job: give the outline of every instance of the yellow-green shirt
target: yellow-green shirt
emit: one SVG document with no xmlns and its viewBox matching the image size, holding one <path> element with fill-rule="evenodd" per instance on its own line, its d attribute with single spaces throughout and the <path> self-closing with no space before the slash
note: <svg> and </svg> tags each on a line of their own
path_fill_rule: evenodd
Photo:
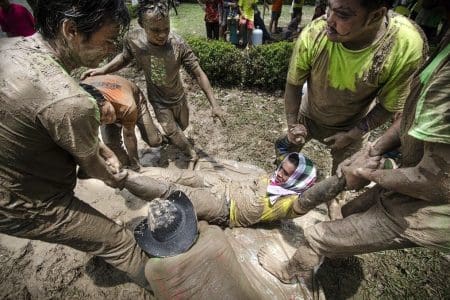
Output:
<svg viewBox="0 0 450 300">
<path fill-rule="evenodd" d="M 301 102 L 301 113 L 311 119 L 328 128 L 346 130 L 351 128 L 365 116 L 376 98 L 387 111 L 394 112 L 401 111 L 409 91 L 412 75 L 422 63 L 424 58 L 424 42 L 419 32 L 413 24 L 406 18 L 396 14 L 388 16 L 388 25 L 386 33 L 377 41 L 367 48 L 355 51 L 347 49 L 340 43 L 330 41 L 326 34 L 326 21 L 321 17 L 308 25 L 302 32 L 296 43 L 291 60 L 287 78 L 288 83 L 295 85 L 302 85 L 306 80 L 308 84 L 308 97 Z"/>
<path fill-rule="evenodd" d="M 245 19 L 252 21 L 254 20 L 254 5 L 256 5 L 257 1 L 255 0 L 239 0 L 238 3 L 239 8 L 240 6 L 241 12 L 242 14 Z"/>
</svg>

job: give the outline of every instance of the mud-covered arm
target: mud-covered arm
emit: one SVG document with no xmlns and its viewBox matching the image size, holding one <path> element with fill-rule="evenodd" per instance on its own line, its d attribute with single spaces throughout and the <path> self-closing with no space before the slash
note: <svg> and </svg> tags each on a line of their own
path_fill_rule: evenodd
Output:
<svg viewBox="0 0 450 300">
<path fill-rule="evenodd" d="M 386 131 L 374 144 L 370 152 L 370 156 L 375 156 L 382 155 L 394 149 L 399 147 L 401 145 L 400 134 L 400 127 L 402 116 L 393 122 L 393 123 Z"/>
<path fill-rule="evenodd" d="M 58 101 L 42 110 L 38 115 L 38 119 L 57 145 L 69 153 L 78 164 L 85 170 L 88 175 L 101 180 L 113 187 L 121 187 L 122 181 L 126 176 L 126 172 L 120 173 L 118 169 L 118 161 L 114 154 L 101 143 L 98 137 L 99 115 L 98 106 L 83 94 L 71 97 Z"/>
<path fill-rule="evenodd" d="M 295 202 L 293 208 L 296 213 L 300 215 L 304 214 L 321 204 L 329 201 L 333 199 L 341 192 L 345 189 L 346 183 L 344 176 L 340 178 L 334 175 L 323 180 L 317 183 L 303 194 L 299 196 L 298 201 Z"/>
<path fill-rule="evenodd" d="M 301 103 L 301 95 L 302 85 L 295 85 L 287 82 L 285 89 L 285 110 L 287 125 L 293 125 L 298 123 L 298 118 L 299 110 Z"/>
<path fill-rule="evenodd" d="M 409 168 L 402 168 L 391 170 L 370 170 L 361 168 L 356 171 L 360 176 L 377 183 L 387 189 L 416 198 L 436 203 L 449 202 L 450 196 L 450 145 L 437 143 L 425 143 L 424 148 L 424 154 L 422 159 L 417 166 Z"/>
<path fill-rule="evenodd" d="M 127 124 L 123 126 L 123 130 L 124 142 L 127 152 L 131 162 L 131 166 L 133 170 L 136 170 L 140 168 L 139 163 L 138 149 L 137 142 L 137 138 L 135 132 L 135 126 L 133 125 Z"/>
</svg>

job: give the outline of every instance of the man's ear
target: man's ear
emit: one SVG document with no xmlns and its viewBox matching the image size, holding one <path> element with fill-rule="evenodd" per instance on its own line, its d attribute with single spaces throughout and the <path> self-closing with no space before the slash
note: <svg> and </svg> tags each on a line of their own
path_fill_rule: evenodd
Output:
<svg viewBox="0 0 450 300">
<path fill-rule="evenodd" d="M 72 40 L 79 34 L 74 22 L 71 20 L 65 19 L 67 20 L 64 20 L 61 27 L 63 36 L 64 36 L 66 40 Z"/>
<path fill-rule="evenodd" d="M 371 25 L 379 22 L 385 17 L 388 11 L 387 7 L 384 6 L 380 8 L 369 13 L 369 15 L 367 19 L 367 25 Z"/>
</svg>

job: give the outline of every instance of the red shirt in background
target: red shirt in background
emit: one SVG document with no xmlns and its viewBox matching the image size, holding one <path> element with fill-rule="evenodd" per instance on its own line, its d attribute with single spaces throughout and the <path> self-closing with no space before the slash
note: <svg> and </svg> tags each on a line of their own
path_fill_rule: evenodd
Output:
<svg viewBox="0 0 450 300">
<path fill-rule="evenodd" d="M 6 33 L 9 37 L 20 36 L 29 36 L 35 33 L 35 23 L 34 18 L 30 12 L 23 6 L 18 4 L 11 3 L 8 10 L 6 11 L 2 8 L 0 8 L 0 24 L 2 31 Z"/>
</svg>

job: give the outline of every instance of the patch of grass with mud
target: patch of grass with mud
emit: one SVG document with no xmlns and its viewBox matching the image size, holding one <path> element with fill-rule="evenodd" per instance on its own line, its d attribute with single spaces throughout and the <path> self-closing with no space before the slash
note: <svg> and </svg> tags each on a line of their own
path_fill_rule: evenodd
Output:
<svg viewBox="0 0 450 300">
<path fill-rule="evenodd" d="M 364 299 L 450 299 L 450 280 L 449 261 L 441 253 L 423 248 L 412 248 L 408 249 L 387 251 L 330 260 L 326 260 L 319 270 L 317 276 L 324 290 L 327 299 L 347 299 L 351 298 Z"/>
</svg>

